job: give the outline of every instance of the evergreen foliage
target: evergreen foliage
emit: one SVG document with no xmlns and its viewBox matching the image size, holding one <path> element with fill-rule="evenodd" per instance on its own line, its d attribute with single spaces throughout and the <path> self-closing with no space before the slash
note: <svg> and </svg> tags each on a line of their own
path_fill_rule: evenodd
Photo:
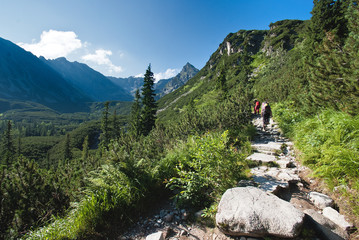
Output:
<svg viewBox="0 0 359 240">
<path fill-rule="evenodd" d="M 7 128 L 3 135 L 2 142 L 2 155 L 3 163 L 1 163 L 6 165 L 6 166 L 10 165 L 13 161 L 15 157 L 15 147 L 13 142 L 12 129 L 12 124 L 10 120 L 7 123 Z"/>
<path fill-rule="evenodd" d="M 157 105 L 155 99 L 154 82 L 153 72 L 151 70 L 151 65 L 149 65 L 144 76 L 144 84 L 142 90 L 142 102 L 143 106 L 142 111 L 141 124 L 142 128 L 141 133 L 146 136 L 147 136 L 152 129 L 155 125 L 156 117 Z"/>
<path fill-rule="evenodd" d="M 110 136 L 109 119 L 109 102 L 105 102 L 104 107 L 103 114 L 102 112 L 101 128 L 102 134 L 101 132 L 100 140 L 101 140 L 100 144 L 101 148 L 107 148 L 108 145 L 110 140 Z"/>
<path fill-rule="evenodd" d="M 136 139 L 140 136 L 141 130 L 141 97 L 139 91 L 139 89 L 137 89 L 135 95 L 134 103 L 133 103 L 130 116 L 130 127 L 129 131 L 135 138 Z"/>
</svg>

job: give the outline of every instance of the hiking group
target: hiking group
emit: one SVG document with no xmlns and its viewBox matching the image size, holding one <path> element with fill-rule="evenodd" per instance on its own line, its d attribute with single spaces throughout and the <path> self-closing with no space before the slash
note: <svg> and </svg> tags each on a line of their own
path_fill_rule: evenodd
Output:
<svg viewBox="0 0 359 240">
<path fill-rule="evenodd" d="M 265 131 L 268 124 L 269 124 L 270 118 L 271 116 L 272 118 L 272 113 L 271 108 L 268 102 L 266 101 L 264 101 L 261 105 L 260 102 L 257 100 L 255 100 L 254 111 L 254 115 L 259 114 L 260 109 L 261 111 L 261 116 L 263 121 L 262 130 Z"/>
</svg>

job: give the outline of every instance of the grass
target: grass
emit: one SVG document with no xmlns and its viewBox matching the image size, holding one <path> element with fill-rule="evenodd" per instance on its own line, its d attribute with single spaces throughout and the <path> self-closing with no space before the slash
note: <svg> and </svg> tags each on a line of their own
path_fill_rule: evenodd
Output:
<svg viewBox="0 0 359 240">
<path fill-rule="evenodd" d="M 359 222 L 359 144 L 359 116 L 351 116 L 345 113 L 331 110 L 326 110 L 314 116 L 305 118 L 288 105 L 284 104 L 279 104 L 274 107 L 274 112 L 276 114 L 276 119 L 279 123 L 294 140 L 296 148 L 300 151 L 300 159 L 303 164 L 311 168 L 314 176 L 324 181 L 329 189 L 333 194 L 333 196 L 340 196 L 338 205 L 344 210 L 358 226 Z"/>
</svg>

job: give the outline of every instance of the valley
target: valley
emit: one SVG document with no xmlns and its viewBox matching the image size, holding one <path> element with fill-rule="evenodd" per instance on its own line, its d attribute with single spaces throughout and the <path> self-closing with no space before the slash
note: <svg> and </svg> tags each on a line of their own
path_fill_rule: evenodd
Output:
<svg viewBox="0 0 359 240">
<path fill-rule="evenodd" d="M 0 239 L 131 239 L 136 237 L 130 230 L 138 221 L 137 228 L 147 225 L 146 235 L 159 228 L 149 224 L 162 224 L 166 215 L 145 219 L 159 202 L 171 203 L 174 221 L 215 230 L 209 237 L 220 239 L 251 238 L 260 236 L 240 226 L 233 235 L 230 224 L 242 226 L 240 222 L 217 222 L 222 197 L 228 192 L 258 190 L 274 183 L 270 181 L 275 176 L 292 176 L 297 188 L 308 192 L 314 189 L 325 193 L 335 200 L 335 209 L 353 225 L 340 231 L 339 239 L 357 239 L 359 223 L 359 173 L 359 118 L 357 104 L 359 100 L 358 67 L 358 35 L 359 9 L 356 1 L 315 1 L 310 21 L 285 19 L 269 23 L 269 30 L 241 30 L 228 34 L 209 57 L 204 67 L 199 70 L 187 62 L 176 76 L 166 79 L 155 79 L 150 63 L 142 77 L 108 77 L 82 63 L 69 61 L 65 58 L 47 59 L 39 57 L 0 37 L 0 155 Z M 253 115 L 254 99 L 269 104 L 272 110 L 272 121 L 267 130 L 263 129 L 261 117 Z M 307 203 L 302 195 L 288 199 L 288 192 L 277 193 L 281 198 L 277 207 L 287 206 L 291 200 L 296 201 L 296 218 L 309 215 L 300 209 Z M 289 231 L 291 239 L 308 239 L 319 236 L 312 228 L 304 227 Z M 272 232 L 272 224 L 261 224 L 260 237 L 267 239 L 280 239 L 282 233 Z M 182 234 L 176 239 L 192 239 Z M 289 187 L 289 183 L 280 182 L 280 186 Z M 311 207 L 322 214 L 324 209 Z M 257 182 L 266 177 L 268 182 Z M 263 148 L 275 145 L 274 149 Z M 274 215 L 264 211 L 263 215 Z M 167 240 L 176 237 L 168 235 Z M 276 144 L 280 140 L 286 144 Z M 272 193 L 263 194 L 272 197 Z"/>
</svg>

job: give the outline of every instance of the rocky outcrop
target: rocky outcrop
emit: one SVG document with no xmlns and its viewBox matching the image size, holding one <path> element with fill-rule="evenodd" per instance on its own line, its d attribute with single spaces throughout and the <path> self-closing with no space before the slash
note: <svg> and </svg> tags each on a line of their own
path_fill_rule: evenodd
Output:
<svg viewBox="0 0 359 240">
<path fill-rule="evenodd" d="M 289 203 L 273 195 L 255 187 L 248 187 L 240 188 L 228 189 L 222 197 L 218 207 L 218 211 L 216 217 L 216 225 L 225 233 L 234 236 L 242 236 L 264 237 L 270 235 L 287 238 L 296 237 L 300 232 L 304 218 L 304 213 L 298 210 Z"/>
</svg>

